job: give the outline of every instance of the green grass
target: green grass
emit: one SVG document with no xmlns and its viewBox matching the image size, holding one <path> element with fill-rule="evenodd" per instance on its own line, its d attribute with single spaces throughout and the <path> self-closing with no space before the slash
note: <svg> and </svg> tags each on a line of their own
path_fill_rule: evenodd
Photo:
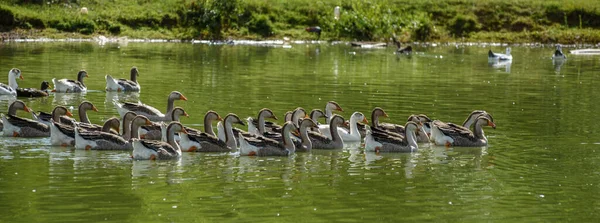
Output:
<svg viewBox="0 0 600 223">
<path fill-rule="evenodd" d="M 394 34 L 402 41 L 479 41 L 563 43 L 600 43 L 600 1 L 558 0 L 373 0 L 369 1 L 355 0 L 325 0 L 321 1 L 303 0 L 169 0 L 158 1 L 144 0 L 76 0 L 60 1 L 38 0 L 2 0 L 0 4 L 0 31 L 25 32 L 29 30 L 43 30 L 32 33 L 43 34 L 84 36 L 95 35 L 128 36 L 132 38 L 197 39 L 279 39 L 286 36 L 296 39 L 316 39 L 316 34 L 304 32 L 305 27 L 318 25 L 323 29 L 321 40 L 358 40 L 387 41 Z M 336 5 L 341 7 L 340 20 L 334 19 L 333 10 Z M 80 13 L 80 7 L 87 7 L 89 12 L 86 16 Z"/>
</svg>

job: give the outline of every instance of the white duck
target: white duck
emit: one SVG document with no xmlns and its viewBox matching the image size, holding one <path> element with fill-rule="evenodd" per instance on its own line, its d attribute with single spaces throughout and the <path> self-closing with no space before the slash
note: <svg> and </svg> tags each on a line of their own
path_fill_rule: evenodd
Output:
<svg viewBox="0 0 600 223">
<path fill-rule="evenodd" d="M 491 49 L 489 50 L 488 55 L 488 60 L 512 60 L 511 49 L 512 48 L 508 47 L 506 49 L 506 54 L 497 53 L 493 53 Z"/>
<path fill-rule="evenodd" d="M 171 122 L 167 128 L 167 140 L 166 142 L 155 140 L 147 140 L 132 138 L 133 150 L 133 154 L 132 156 L 134 160 L 160 160 L 177 159 L 181 157 L 182 153 L 180 146 L 175 141 L 174 136 L 176 132 L 183 133 L 188 133 L 180 122 Z"/>
<path fill-rule="evenodd" d="M 338 131 L 344 143 L 359 142 L 361 141 L 361 136 L 357 124 L 359 121 L 366 125 L 368 122 L 365 116 L 360 112 L 356 112 L 351 115 L 349 123 L 350 127 L 349 131 L 343 128 L 338 127 Z M 319 131 L 324 135 L 331 139 L 331 133 L 329 129 L 329 125 L 327 126 L 319 126 Z"/>
<path fill-rule="evenodd" d="M 87 91 L 87 88 L 83 81 L 84 77 L 88 77 L 88 73 L 84 70 L 82 70 L 78 72 L 77 76 L 77 80 L 66 79 L 62 79 L 56 80 L 56 78 L 53 78 L 52 81 L 54 86 L 54 90 L 51 91 L 55 92 L 64 93 L 85 92 Z"/>
<path fill-rule="evenodd" d="M 174 100 L 182 100 L 187 101 L 187 99 L 184 95 L 177 91 L 174 91 L 169 94 L 167 104 L 167 110 L 165 115 L 157 109 L 151 106 L 145 104 L 139 103 L 130 103 L 126 102 L 124 103 L 120 103 L 116 101 L 113 102 L 117 108 L 118 113 L 121 117 L 129 111 L 132 111 L 139 115 L 143 115 L 147 117 L 150 121 L 173 121 L 171 114 L 174 108 Z"/>
<path fill-rule="evenodd" d="M 137 76 L 139 76 L 139 72 L 137 68 L 135 66 L 131 68 L 130 75 L 130 80 L 124 79 L 114 79 L 111 75 L 107 75 L 105 76 L 106 82 L 106 91 L 128 91 L 139 92 L 141 88 L 138 82 L 137 81 Z"/>
<path fill-rule="evenodd" d="M 4 84 L 5 83 L 0 83 L 0 95 L 11 95 L 15 96 L 17 95 L 17 91 L 16 90 L 18 86 L 17 81 L 16 83 L 16 78 L 20 78 L 22 81 L 23 79 L 22 75 L 21 77 L 21 72 L 18 68 L 13 68 L 9 71 L 8 76 L 8 85 Z"/>
</svg>

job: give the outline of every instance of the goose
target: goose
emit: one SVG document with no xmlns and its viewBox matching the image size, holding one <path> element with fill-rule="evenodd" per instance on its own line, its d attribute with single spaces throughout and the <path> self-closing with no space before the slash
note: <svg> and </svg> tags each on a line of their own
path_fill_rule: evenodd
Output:
<svg viewBox="0 0 600 223">
<path fill-rule="evenodd" d="M 173 121 L 168 125 L 167 130 L 167 140 L 166 142 L 155 140 L 146 140 L 142 139 L 132 138 L 133 152 L 132 156 L 134 160 L 162 160 L 177 159 L 181 157 L 182 153 L 180 146 L 175 142 L 174 137 L 175 133 L 187 133 L 185 129 L 181 123 Z"/>
<path fill-rule="evenodd" d="M 105 76 L 106 82 L 106 91 L 117 91 L 119 92 L 124 91 L 128 91 L 139 92 L 141 88 L 138 82 L 137 81 L 137 77 L 139 76 L 139 72 L 137 68 L 135 66 L 131 68 L 130 73 L 130 80 L 124 79 L 114 79 L 111 75 L 107 75 Z"/>
<path fill-rule="evenodd" d="M 448 128 L 456 129 L 453 131 L 460 131 L 469 130 L 473 125 L 476 121 L 479 116 L 483 115 L 495 123 L 492 115 L 483 110 L 474 110 L 469 114 L 465 120 L 462 125 L 457 125 L 453 123 L 448 122 L 448 123 L 440 121 L 441 120 L 435 120 L 431 122 L 431 130 L 437 126 L 444 129 L 450 129 Z M 431 131 L 430 137 L 430 141 L 433 142 L 440 141 L 444 141 L 444 135 L 440 135 L 438 131 Z"/>
<path fill-rule="evenodd" d="M 11 95 L 16 96 L 17 94 L 16 90 L 18 86 L 17 81 L 16 83 L 16 78 L 23 80 L 20 69 L 16 68 L 12 68 L 9 72 L 8 75 L 8 85 L 3 83 L 0 83 L 0 95 Z"/>
<path fill-rule="evenodd" d="M 160 140 L 161 140 L 162 136 L 161 123 L 163 122 L 154 122 L 150 125 L 141 126 L 139 130 L 139 134 L 141 139 Z M 171 120 L 175 121 L 179 121 L 181 116 L 189 117 L 188 113 L 186 113 L 184 109 L 180 107 L 175 107 L 171 113 Z"/>
<path fill-rule="evenodd" d="M 488 53 L 488 59 L 491 60 L 512 60 L 511 49 L 512 48 L 508 47 L 506 49 L 506 54 L 496 53 L 492 52 L 491 48 Z"/>
<path fill-rule="evenodd" d="M 167 107 L 166 114 L 164 114 L 157 109 L 153 107 L 139 102 L 137 103 L 130 103 L 126 102 L 124 103 L 120 103 L 116 101 L 113 101 L 115 105 L 120 116 L 122 116 L 128 111 L 132 111 L 137 114 L 145 116 L 152 121 L 172 121 L 171 113 L 174 107 L 174 100 L 182 100 L 187 101 L 187 99 L 184 95 L 176 91 L 174 91 L 169 94 L 167 101 Z"/>
<path fill-rule="evenodd" d="M 338 129 L 338 126 L 345 125 L 345 121 L 344 118 L 338 115 L 333 115 L 331 119 L 330 126 L 328 129 L 330 132 L 331 138 L 327 137 L 326 135 L 316 132 L 311 131 L 307 132 L 309 137 L 312 144 L 312 149 L 342 149 L 344 146 L 344 142 L 340 135 L 339 131 L 335 131 Z"/>
<path fill-rule="evenodd" d="M 88 77 L 88 73 L 84 70 L 82 70 L 78 72 L 77 76 L 77 80 L 66 79 L 62 79 L 56 80 L 56 78 L 53 78 L 52 81 L 54 86 L 54 90 L 51 91 L 53 92 L 66 93 L 87 92 L 87 88 L 83 81 L 84 77 Z"/>
<path fill-rule="evenodd" d="M 485 115 L 478 116 L 474 125 L 474 130 L 472 131 L 464 127 L 460 128 L 444 128 L 448 126 L 433 125 L 432 130 L 432 135 L 435 131 L 437 135 L 441 135 L 443 137 L 438 137 L 434 140 L 436 145 L 444 145 L 448 147 L 453 146 L 476 147 L 482 146 L 486 146 L 488 143 L 486 136 L 484 134 L 482 127 L 485 126 L 490 126 L 495 129 L 496 127 L 495 123 L 489 118 Z"/>
<path fill-rule="evenodd" d="M 180 145 L 183 151 L 192 152 L 230 152 L 233 147 L 229 147 L 225 141 L 227 140 L 220 140 L 214 133 L 212 129 L 212 121 L 219 120 L 223 120 L 215 111 L 210 111 L 206 113 L 204 120 L 205 132 L 196 132 L 180 133 L 181 140 L 180 141 Z M 225 119 L 229 118 L 228 122 L 232 122 L 235 117 L 229 116 Z M 229 138 L 233 138 L 232 134 Z"/>
<path fill-rule="evenodd" d="M 267 131 L 270 131 L 274 123 L 270 122 L 268 123 L 264 120 L 267 118 L 271 118 L 275 120 L 277 120 L 277 118 L 273 112 L 273 111 L 267 108 L 263 108 L 258 112 L 257 119 L 250 118 L 252 117 L 247 118 L 248 126 L 248 132 L 253 134 L 260 135 Z M 267 124 L 269 125 L 269 130 L 265 129 Z"/>
<path fill-rule="evenodd" d="M 48 81 L 42 81 L 40 89 L 30 88 L 16 88 L 18 98 L 19 97 L 45 97 L 49 95 L 48 92 L 51 87 Z"/>
<path fill-rule="evenodd" d="M 246 138 L 239 134 L 240 144 L 240 155 L 249 156 L 289 156 L 295 153 L 295 146 L 291 139 L 290 132 L 296 128 L 292 122 L 288 121 L 283 125 L 281 134 L 283 135 L 283 142 L 278 142 L 278 141 L 265 138 Z"/>
<path fill-rule="evenodd" d="M 50 125 L 50 133 L 51 145 L 60 146 L 73 146 L 75 143 L 74 128 L 73 123 L 69 124 L 63 123 L 60 122 L 60 116 L 65 115 L 72 117 L 72 114 L 63 106 L 56 106 L 53 110 L 52 115 L 52 119 Z"/>
<path fill-rule="evenodd" d="M 333 114 L 333 111 L 337 111 L 342 112 L 344 111 L 338 103 L 334 101 L 329 101 L 326 105 L 325 110 L 326 124 L 327 126 L 330 122 L 331 118 Z"/>
<path fill-rule="evenodd" d="M 301 144 L 299 145 L 295 143 L 296 151 L 299 152 L 307 152 L 311 151 L 313 147 L 312 142 L 309 135 L 309 130 L 314 127 L 318 127 L 318 124 L 311 119 L 305 119 L 307 118 L 300 120 L 300 124 L 298 130 L 300 136 L 299 136 L 301 140 Z"/>
<path fill-rule="evenodd" d="M 2 115 L 3 131 L 4 136 L 23 137 L 50 137 L 50 130 L 49 126 L 34 120 L 29 119 L 20 117 L 16 115 L 11 115 L 11 111 L 15 111 L 17 109 L 21 109 L 27 112 L 32 111 L 20 100 L 15 100 L 9 107 L 9 111 L 7 115 Z"/>
<path fill-rule="evenodd" d="M 365 141 L 365 151 L 378 152 L 412 152 L 418 149 L 416 134 L 420 126 L 414 122 L 410 121 L 405 124 L 405 133 L 400 137 L 394 134 L 388 134 L 384 132 L 378 131 L 373 131 L 370 126 L 367 126 Z"/>
<path fill-rule="evenodd" d="M 126 114 L 123 118 L 123 130 L 124 134 L 121 136 L 106 132 L 110 128 L 114 128 L 119 126 L 118 119 L 114 118 L 107 120 L 102 131 L 81 131 L 80 127 L 75 127 L 75 149 L 96 150 L 132 150 L 133 148 L 130 138 L 138 138 L 137 132 L 140 126 L 152 124 L 145 116 L 137 116 L 132 112 Z M 131 118 L 132 114 L 134 118 Z"/>
<path fill-rule="evenodd" d="M 127 112 L 122 118 L 121 124 L 122 126 L 121 130 L 122 128 L 121 137 L 122 135 L 123 139 L 128 140 L 130 139 L 132 135 L 131 133 L 132 125 L 131 126 L 132 121 L 137 115 L 133 112 Z M 137 127 L 135 133 L 137 139 L 139 136 L 139 127 Z M 147 124 L 145 123 L 141 125 L 139 126 L 143 126 Z"/>
<path fill-rule="evenodd" d="M 357 124 L 360 121 L 366 124 L 368 123 L 368 122 L 365 116 L 360 112 L 354 112 L 350 118 L 349 125 L 349 130 L 347 130 L 343 128 L 339 128 L 337 129 L 344 142 L 344 143 L 353 142 L 359 142 L 361 141 L 361 137 Z M 327 136 L 328 138 L 332 138 L 329 129 L 329 125 L 328 127 L 324 127 L 320 126 L 319 128 L 320 132 Z"/>
<path fill-rule="evenodd" d="M 563 59 L 567 59 L 566 55 L 564 54 L 563 54 L 561 45 L 559 44 L 556 45 L 556 51 L 555 49 L 553 56 L 552 54 L 552 59 L 555 60 Z"/>
</svg>

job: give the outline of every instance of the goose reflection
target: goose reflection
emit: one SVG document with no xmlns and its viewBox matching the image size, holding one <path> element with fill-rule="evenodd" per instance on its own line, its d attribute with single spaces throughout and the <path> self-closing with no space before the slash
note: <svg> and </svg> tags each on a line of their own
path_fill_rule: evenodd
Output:
<svg viewBox="0 0 600 223">
<path fill-rule="evenodd" d="M 140 92 L 124 92 L 108 91 L 106 92 L 105 103 L 106 107 L 113 107 L 113 101 L 128 101 L 135 102 L 139 101 Z"/>
<path fill-rule="evenodd" d="M 552 61 L 553 66 L 554 64 L 554 69 L 556 74 L 560 74 L 561 68 L 566 61 L 566 59 L 562 59 L 558 58 L 560 59 L 553 58 Z"/>
<path fill-rule="evenodd" d="M 61 93 L 56 92 L 54 95 L 52 103 L 54 104 L 63 105 L 78 104 L 85 99 L 86 92 L 76 93 Z"/>
<path fill-rule="evenodd" d="M 512 60 L 502 60 L 488 59 L 488 64 L 490 67 L 499 69 L 504 68 L 505 70 L 505 72 L 510 73 L 511 68 Z"/>
</svg>

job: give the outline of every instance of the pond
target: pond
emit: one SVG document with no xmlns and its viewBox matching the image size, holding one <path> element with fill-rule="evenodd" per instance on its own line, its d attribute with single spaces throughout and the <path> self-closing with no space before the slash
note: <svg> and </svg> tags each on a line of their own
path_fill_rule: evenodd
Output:
<svg viewBox="0 0 600 223">
<path fill-rule="evenodd" d="M 177 89 L 190 100 L 174 102 L 190 114 L 182 123 L 199 129 L 204 115 L 210 109 L 223 116 L 233 112 L 242 117 L 255 116 L 261 108 L 271 108 L 282 121 L 284 113 L 297 107 L 323 109 L 328 101 L 337 101 L 345 111 L 338 114 L 348 118 L 355 110 L 369 115 L 374 107 L 383 107 L 390 117 L 380 121 L 403 124 L 410 114 L 425 114 L 434 119 L 461 123 L 471 111 L 481 109 L 493 114 L 497 129 L 485 128 L 489 146 L 473 148 L 421 145 L 415 153 L 370 153 L 356 145 L 340 150 L 298 153 L 291 157 L 242 157 L 227 153 L 186 153 L 178 161 L 132 161 L 128 152 L 112 151 L 79 151 L 72 148 L 50 146 L 50 138 L 30 139 L 0 137 L 0 221 L 59 222 L 136 221 L 301 222 L 450 221 L 589 221 L 600 218 L 600 126 L 597 121 L 600 74 L 600 57 L 569 55 L 565 63 L 555 64 L 550 58 L 554 47 L 512 46 L 513 61 L 509 64 L 488 64 L 487 50 L 503 52 L 504 46 L 470 46 L 466 45 L 416 46 L 413 56 L 395 55 L 393 48 L 375 49 L 354 48 L 345 44 L 293 44 L 289 47 L 273 46 L 193 44 L 189 43 L 127 43 L 100 45 L 90 42 L 0 43 L 0 71 L 5 72 L 14 67 L 21 69 L 25 80 L 18 80 L 20 87 L 39 87 L 41 81 L 56 78 L 75 78 L 78 71 L 84 68 L 90 76 L 84 80 L 90 90 L 83 94 L 53 94 L 47 98 L 22 99 L 32 110 L 49 112 L 56 104 L 75 108 L 84 100 L 92 102 L 100 111 L 89 113 L 91 121 L 98 124 L 118 114 L 112 101 L 140 101 L 164 110 L 168 93 Z M 106 74 L 127 79 L 132 66 L 139 67 L 141 93 L 108 93 L 104 91 Z M 5 112 L 13 97 L 0 100 L 0 111 Z M 23 111 L 20 116 L 31 117 Z"/>
</svg>

